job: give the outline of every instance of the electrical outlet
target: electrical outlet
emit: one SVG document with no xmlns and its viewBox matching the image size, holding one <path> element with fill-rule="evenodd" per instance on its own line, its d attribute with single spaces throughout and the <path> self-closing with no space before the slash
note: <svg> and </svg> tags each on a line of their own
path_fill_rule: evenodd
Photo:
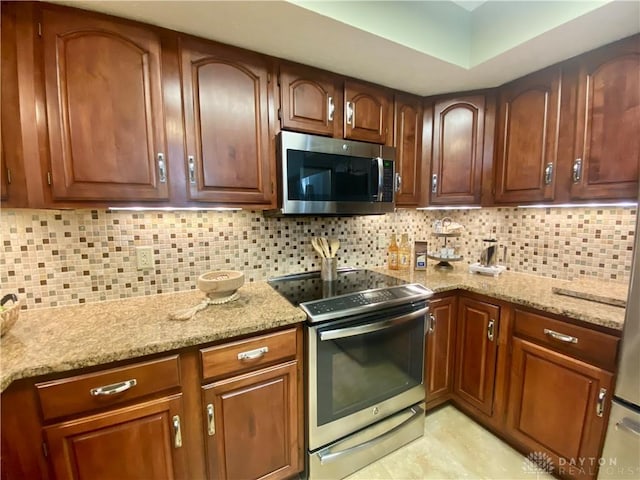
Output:
<svg viewBox="0 0 640 480">
<path fill-rule="evenodd" d="M 136 262 L 138 270 L 145 270 L 152 269 L 154 264 L 153 253 L 153 247 L 149 246 L 141 246 L 136 248 Z"/>
</svg>

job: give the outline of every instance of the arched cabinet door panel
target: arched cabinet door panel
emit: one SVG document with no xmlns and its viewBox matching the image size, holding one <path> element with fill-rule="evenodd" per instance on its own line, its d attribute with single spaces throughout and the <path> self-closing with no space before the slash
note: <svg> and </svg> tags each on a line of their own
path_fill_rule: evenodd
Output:
<svg viewBox="0 0 640 480">
<path fill-rule="evenodd" d="M 280 67 L 280 99 L 281 103 L 280 120 L 282 129 L 342 138 L 342 104 L 343 100 L 342 87 L 339 77 L 331 75 L 330 73 L 299 65 L 284 63 Z"/>
<path fill-rule="evenodd" d="M 610 198 L 615 199 L 636 199 L 640 169 L 640 82 L 640 35 L 631 38 L 586 55 L 582 60 L 578 80 L 578 93 L 575 147 L 572 170 L 571 197 L 577 199 Z"/>
<path fill-rule="evenodd" d="M 50 178 L 54 200 L 85 200 L 90 201 L 113 200 L 160 200 L 168 198 L 168 183 L 160 56 L 161 42 L 153 30 L 81 13 L 42 7 L 42 47 L 51 169 Z"/>
<path fill-rule="evenodd" d="M 195 201 L 240 204 L 269 204 L 273 196 L 271 185 L 272 165 L 269 140 L 268 105 L 269 66 L 265 57 L 204 41 L 182 38 L 180 51 L 182 67 L 182 80 L 187 149 L 186 165 L 189 197 Z"/>
<path fill-rule="evenodd" d="M 448 99 L 437 101 L 434 106 L 433 149 L 432 169 L 429 187 L 431 192 L 430 204 L 480 204 L 484 135 L 485 97 L 481 95 L 473 96 Z"/>
<path fill-rule="evenodd" d="M 559 111 L 559 102 L 561 86 L 561 77 L 558 69 L 551 68 L 517 80 L 501 88 L 499 95 L 495 173 L 495 203 L 504 203 L 550 201 L 554 200 L 554 188 L 557 165 Z"/>
<path fill-rule="evenodd" d="M 355 82 L 350 80 L 345 82 L 345 103 L 344 110 L 345 138 L 381 144 L 392 145 L 393 133 L 393 94 L 381 88 Z"/>
</svg>

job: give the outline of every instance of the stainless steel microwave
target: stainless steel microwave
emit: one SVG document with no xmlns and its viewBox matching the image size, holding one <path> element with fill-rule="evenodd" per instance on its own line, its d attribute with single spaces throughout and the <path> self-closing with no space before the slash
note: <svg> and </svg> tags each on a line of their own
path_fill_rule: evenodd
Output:
<svg viewBox="0 0 640 480">
<path fill-rule="evenodd" d="M 279 186 L 277 214 L 310 215 L 357 215 L 380 214 L 395 211 L 395 148 L 374 144 L 282 131 L 277 137 L 278 182 Z"/>
</svg>

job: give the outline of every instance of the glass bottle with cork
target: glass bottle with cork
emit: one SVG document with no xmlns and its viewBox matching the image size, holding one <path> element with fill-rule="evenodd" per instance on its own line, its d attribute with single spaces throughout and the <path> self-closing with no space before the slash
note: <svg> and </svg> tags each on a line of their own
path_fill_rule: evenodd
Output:
<svg viewBox="0 0 640 480">
<path fill-rule="evenodd" d="M 396 241 L 396 234 L 392 234 L 390 243 L 388 249 L 387 261 L 389 270 L 398 270 L 399 266 L 399 249 L 398 245 Z"/>
</svg>

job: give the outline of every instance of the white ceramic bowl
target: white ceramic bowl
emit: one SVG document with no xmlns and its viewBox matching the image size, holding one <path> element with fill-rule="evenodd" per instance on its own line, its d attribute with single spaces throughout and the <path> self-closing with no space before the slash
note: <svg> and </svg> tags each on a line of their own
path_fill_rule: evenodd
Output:
<svg viewBox="0 0 640 480">
<path fill-rule="evenodd" d="M 197 279 L 197 287 L 206 294 L 210 298 L 217 298 L 226 297 L 231 295 L 244 284 L 244 273 L 239 271 L 227 270 L 205 272 Z"/>
</svg>

